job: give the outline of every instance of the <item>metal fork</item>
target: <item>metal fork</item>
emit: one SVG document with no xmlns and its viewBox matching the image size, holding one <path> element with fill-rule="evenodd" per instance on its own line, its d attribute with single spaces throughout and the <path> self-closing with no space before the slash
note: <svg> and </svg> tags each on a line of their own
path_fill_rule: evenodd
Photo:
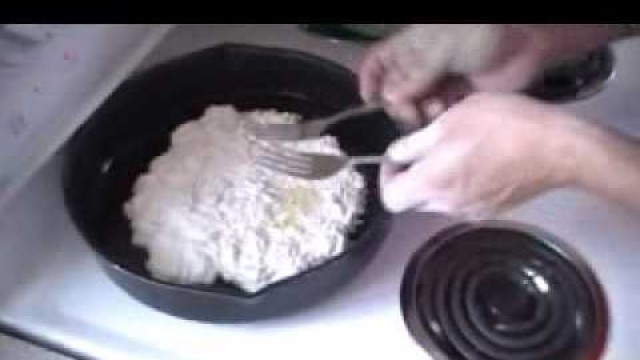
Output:
<svg viewBox="0 0 640 360">
<path fill-rule="evenodd" d="M 380 111 L 384 109 L 382 105 L 374 104 L 365 104 L 342 111 L 327 117 L 314 119 L 300 123 L 288 124 L 271 124 L 249 123 L 246 125 L 249 131 L 257 138 L 263 140 L 298 140 L 315 137 L 322 135 L 328 127 L 349 118 L 369 114 Z"/>
<path fill-rule="evenodd" d="M 263 142 L 258 142 L 257 150 L 257 162 L 260 166 L 293 176 L 310 180 L 316 180 L 329 177 L 337 173 L 345 167 L 370 164 L 379 164 L 387 160 L 385 156 L 349 156 L 302 152 L 288 149 L 281 146 Z"/>
</svg>

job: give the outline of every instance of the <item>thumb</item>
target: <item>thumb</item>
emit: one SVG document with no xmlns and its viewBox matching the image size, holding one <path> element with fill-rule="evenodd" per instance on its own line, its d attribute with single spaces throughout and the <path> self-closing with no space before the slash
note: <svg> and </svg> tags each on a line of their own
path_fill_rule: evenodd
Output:
<svg viewBox="0 0 640 360">
<path fill-rule="evenodd" d="M 390 212 L 400 212 L 409 210 L 424 204 L 429 194 L 424 188 L 422 183 L 425 164 L 421 162 L 417 162 L 404 171 L 391 174 L 389 174 L 381 179 L 381 198 L 384 205 Z"/>
<path fill-rule="evenodd" d="M 399 139 L 394 142 L 388 147 L 386 155 L 393 162 L 401 164 L 406 164 L 414 162 L 418 159 L 428 150 L 438 143 L 443 138 L 442 124 L 436 120 L 424 128 L 414 133 Z"/>
</svg>

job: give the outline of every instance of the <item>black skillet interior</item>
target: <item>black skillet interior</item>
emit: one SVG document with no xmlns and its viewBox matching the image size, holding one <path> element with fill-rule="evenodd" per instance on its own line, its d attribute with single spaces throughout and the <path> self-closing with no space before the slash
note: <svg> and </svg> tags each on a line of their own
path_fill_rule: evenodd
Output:
<svg viewBox="0 0 640 360">
<path fill-rule="evenodd" d="M 132 186 L 136 178 L 145 171 L 152 158 L 167 150 L 170 132 L 182 123 L 200 116 L 206 107 L 212 104 L 232 104 L 241 110 L 272 108 L 301 114 L 305 119 L 331 114 L 360 102 L 355 77 L 350 71 L 329 61 L 295 51 L 237 44 L 224 44 L 176 59 L 145 71 L 125 81 L 74 136 L 70 145 L 64 180 L 67 206 L 76 225 L 105 264 L 141 278 L 148 283 L 162 283 L 151 278 L 144 265 L 147 256 L 145 251 L 130 244 L 131 230 L 122 210 L 122 205 L 131 195 Z M 338 137 L 341 147 L 349 154 L 380 154 L 399 133 L 391 121 L 381 113 L 335 126 L 330 132 Z M 361 222 L 351 235 L 347 250 L 378 241 L 383 234 L 376 235 L 364 231 L 371 223 L 388 217 L 381 206 L 378 196 L 376 167 L 359 168 L 365 176 L 368 184 L 367 206 Z M 234 286 L 219 281 L 209 286 L 187 286 L 193 290 L 242 297 L 251 297 Z M 283 286 L 296 281 L 295 277 L 267 288 Z"/>
</svg>

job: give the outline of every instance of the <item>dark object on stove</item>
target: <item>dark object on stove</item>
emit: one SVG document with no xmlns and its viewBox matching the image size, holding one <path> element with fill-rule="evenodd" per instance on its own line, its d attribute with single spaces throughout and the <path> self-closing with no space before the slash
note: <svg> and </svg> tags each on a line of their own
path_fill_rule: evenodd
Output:
<svg viewBox="0 0 640 360">
<path fill-rule="evenodd" d="M 401 301 L 406 323 L 413 337 L 436 360 L 460 360 L 475 359 L 498 360 L 597 360 L 602 354 L 607 337 L 608 317 L 606 302 L 601 287 L 584 261 L 550 234 L 522 225 L 500 222 L 487 222 L 471 225 L 462 224 L 445 230 L 431 239 L 415 254 L 407 268 L 402 284 Z"/>
<path fill-rule="evenodd" d="M 525 92 L 533 97 L 550 102 L 561 103 L 585 99 L 594 95 L 604 89 L 608 82 L 614 75 L 615 58 L 610 48 L 606 47 L 591 52 L 572 60 L 567 61 L 547 69 Z"/>
<path fill-rule="evenodd" d="M 389 230 L 391 216 L 383 210 L 377 194 L 377 167 L 359 168 L 366 178 L 368 189 L 366 209 L 359 224 L 351 236 L 344 254 L 318 267 L 268 287 L 255 295 L 248 294 L 236 287 L 219 281 L 210 286 L 184 286 L 167 283 L 153 279 L 145 268 L 146 251 L 131 244 L 131 227 L 122 210 L 123 203 L 130 198 L 134 181 L 148 166 L 151 160 L 167 149 L 171 132 L 180 124 L 199 117 L 208 105 L 215 104 L 233 104 L 241 110 L 272 108 L 301 114 L 306 118 L 325 116 L 360 103 L 356 78 L 350 71 L 327 60 L 290 50 L 231 44 L 225 44 L 190 54 L 147 70 L 124 82 L 96 112 L 71 140 L 64 176 L 65 201 L 73 220 L 97 255 L 102 266 L 113 280 L 135 298 L 160 310 L 185 318 L 217 322 L 245 321 L 279 315 L 302 309 L 328 296 L 349 280 L 368 263 Z M 376 114 L 367 119 L 342 123 L 329 131 L 338 137 L 341 147 L 351 154 L 381 153 L 398 134 L 392 122 L 382 114 Z"/>
<path fill-rule="evenodd" d="M 301 24 L 300 26 L 303 30 L 316 35 L 326 37 L 330 39 L 355 42 L 360 43 L 370 43 L 381 40 L 401 28 L 404 24 Z"/>
</svg>

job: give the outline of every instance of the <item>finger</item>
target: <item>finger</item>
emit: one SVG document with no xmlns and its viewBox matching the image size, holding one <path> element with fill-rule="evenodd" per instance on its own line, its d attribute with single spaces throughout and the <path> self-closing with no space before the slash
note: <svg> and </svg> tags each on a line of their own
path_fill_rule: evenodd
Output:
<svg viewBox="0 0 640 360">
<path fill-rule="evenodd" d="M 388 161 L 384 161 L 380 166 L 379 177 L 381 188 L 385 186 L 390 180 L 403 170 L 407 168 L 398 164 Z"/>
<path fill-rule="evenodd" d="M 383 82 L 381 91 L 384 101 L 393 104 L 412 102 L 428 93 L 432 86 L 440 75 L 439 71 L 431 71 L 421 70 L 419 74 L 412 74 L 408 77 L 400 72 L 390 68 Z M 403 80 L 387 81 L 387 77 L 390 79 L 398 79 Z"/>
<path fill-rule="evenodd" d="M 445 102 L 438 98 L 432 98 L 422 102 L 420 106 L 421 114 L 423 119 L 427 122 L 432 120 L 436 118 L 446 111 L 446 107 Z"/>
<path fill-rule="evenodd" d="M 458 212 L 458 215 L 462 217 L 468 221 L 481 221 L 493 218 L 498 214 L 497 210 L 489 207 L 482 206 L 478 206 L 478 207 L 462 210 Z"/>
<path fill-rule="evenodd" d="M 423 183 L 423 174 L 425 171 L 425 163 L 416 163 L 404 171 L 396 173 L 386 179 L 382 186 L 382 192 L 381 197 L 384 205 L 390 212 L 400 212 L 409 210 L 417 207 L 425 203 L 428 199 L 434 195 L 427 186 Z"/>
<path fill-rule="evenodd" d="M 373 101 L 380 93 L 382 80 L 385 70 L 385 66 L 382 52 L 384 51 L 382 46 L 377 47 L 372 49 L 364 58 L 359 70 L 359 84 L 360 94 L 363 99 L 368 102 Z"/>
<path fill-rule="evenodd" d="M 430 199 L 422 205 L 416 208 L 417 211 L 421 212 L 444 213 L 454 213 L 454 209 L 450 204 L 446 202 L 433 199 Z"/>
<path fill-rule="evenodd" d="M 471 84 L 464 78 L 457 76 L 448 76 L 442 79 L 435 85 L 430 93 L 432 95 L 426 95 L 421 98 L 416 100 L 422 121 L 428 122 L 439 116 L 452 106 L 459 102 L 472 92 Z"/>
<path fill-rule="evenodd" d="M 426 205 L 428 210 L 451 213 L 458 213 L 462 206 L 468 202 L 468 194 L 460 184 L 464 184 L 467 180 L 461 178 L 464 174 L 464 163 L 468 157 L 468 152 L 466 148 L 445 143 L 447 137 L 443 130 L 439 130 L 443 123 L 438 120 L 412 136 L 392 145 L 388 151 L 388 155 L 391 161 L 396 161 L 390 154 L 405 161 L 413 161 L 412 166 L 408 170 L 390 175 L 388 173 L 383 188 L 383 198 L 386 206 L 394 211 L 404 211 L 420 205 Z M 435 129 L 435 135 L 429 131 Z"/>
<path fill-rule="evenodd" d="M 405 129 L 408 132 L 420 128 L 423 124 L 421 112 L 420 110 L 414 103 L 408 102 L 409 103 L 388 104 L 385 106 L 385 110 L 389 115 L 393 119 L 398 121 Z"/>
<path fill-rule="evenodd" d="M 398 121 L 408 129 L 416 129 L 420 127 L 421 123 L 421 115 L 419 109 L 413 101 L 388 102 L 382 96 L 381 100 L 385 107 L 386 112 L 394 119 Z M 393 59 L 389 59 L 388 66 L 388 70 L 384 75 L 381 86 L 383 93 L 385 88 L 392 88 L 401 86 L 409 80 L 408 75 L 401 70 L 403 70 Z"/>
<path fill-rule="evenodd" d="M 422 129 L 414 133 L 393 142 L 387 150 L 386 154 L 391 161 L 402 164 L 411 163 L 417 160 L 429 149 L 435 146 L 444 137 L 442 123 L 438 121 L 434 121 L 433 123 Z"/>
</svg>

